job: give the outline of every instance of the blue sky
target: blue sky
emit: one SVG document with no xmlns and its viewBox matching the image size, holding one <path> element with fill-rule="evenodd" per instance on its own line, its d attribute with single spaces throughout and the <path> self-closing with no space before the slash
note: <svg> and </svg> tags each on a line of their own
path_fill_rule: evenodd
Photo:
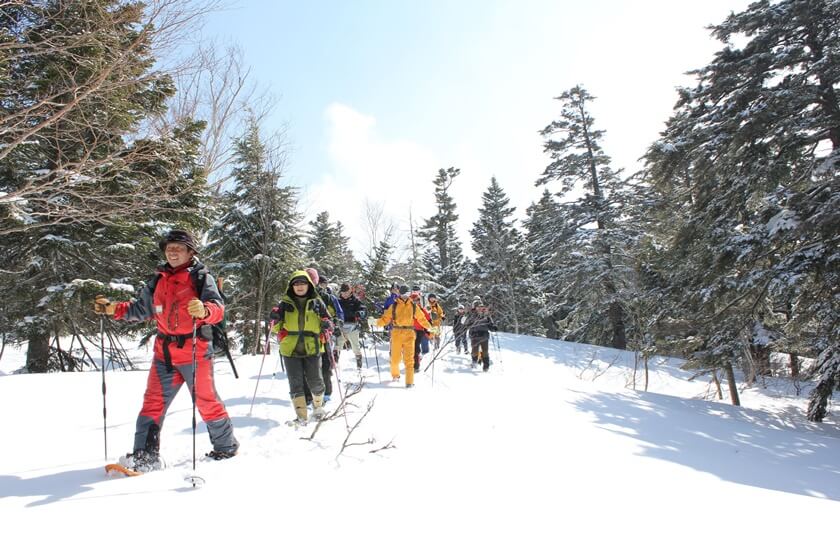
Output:
<svg viewBox="0 0 840 560">
<path fill-rule="evenodd" d="M 463 169 L 451 192 L 459 208 L 461 237 L 468 251 L 468 232 L 481 204 L 480 196 L 494 174 L 523 216 L 525 207 L 540 196 L 533 184 L 547 164 L 538 131 L 559 115 L 560 105 L 553 98 L 579 83 L 597 98 L 592 107 L 598 128 L 606 130 L 605 148 L 617 167 L 637 170 L 637 160 L 657 136 L 676 99 L 675 87 L 691 83 L 685 72 L 706 64 L 720 45 L 711 39 L 705 27 L 747 7 L 748 1 L 733 0 L 620 2 L 605 0 L 578 2 L 535 0 L 429 0 L 413 2 L 374 0 L 298 2 L 245 0 L 211 16 L 204 35 L 241 45 L 255 80 L 281 98 L 266 128 L 287 126 L 292 150 L 288 169 L 290 182 L 301 187 L 307 221 L 323 208 L 346 225 L 358 255 L 367 248 L 362 224 L 365 200 L 382 201 L 384 213 L 406 232 L 410 210 L 416 221 L 434 213 L 432 181 L 439 167 L 455 166 Z"/>
</svg>

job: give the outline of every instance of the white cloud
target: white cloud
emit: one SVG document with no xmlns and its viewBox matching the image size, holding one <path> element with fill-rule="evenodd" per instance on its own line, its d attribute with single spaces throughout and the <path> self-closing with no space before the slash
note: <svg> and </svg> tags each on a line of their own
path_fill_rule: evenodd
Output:
<svg viewBox="0 0 840 560">
<path fill-rule="evenodd" d="M 326 110 L 328 168 L 304 194 L 304 205 L 307 210 L 307 220 L 311 220 L 318 211 L 328 210 L 332 220 L 340 219 L 351 239 L 351 247 L 359 258 L 366 252 L 368 236 L 365 227 L 365 200 L 384 203 L 384 213 L 393 219 L 402 232 L 407 232 L 410 210 L 416 223 L 434 213 L 433 180 L 441 164 L 438 157 L 428 148 L 407 140 L 398 138 L 383 138 L 377 130 L 376 119 L 341 103 L 332 103 Z"/>
<path fill-rule="evenodd" d="M 521 127 L 519 142 L 508 135 L 485 139 L 476 146 L 473 138 L 452 139 L 451 153 L 438 154 L 431 148 L 403 138 L 387 138 L 377 127 L 377 119 L 342 103 L 333 103 L 325 109 L 327 169 L 303 195 L 307 221 L 313 219 L 316 213 L 326 209 L 333 220 L 340 219 L 351 239 L 351 247 L 360 259 L 368 249 L 368 234 L 365 228 L 365 201 L 382 202 L 385 215 L 394 221 L 400 232 L 399 242 L 408 243 L 409 211 L 417 225 L 435 213 L 433 180 L 439 169 L 454 166 L 462 169 L 450 192 L 456 204 L 459 216 L 458 231 L 466 255 L 472 256 L 469 233 L 482 205 L 481 195 L 489 185 L 491 177 L 495 175 L 517 209 L 517 217 L 523 217 L 526 206 L 538 198 L 540 190 L 533 186 L 542 166 L 536 125 Z"/>
</svg>

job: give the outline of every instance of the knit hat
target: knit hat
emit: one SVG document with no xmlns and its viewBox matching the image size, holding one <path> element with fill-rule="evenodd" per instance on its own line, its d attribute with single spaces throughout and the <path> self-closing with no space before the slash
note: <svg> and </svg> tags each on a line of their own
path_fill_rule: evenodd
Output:
<svg viewBox="0 0 840 560">
<path fill-rule="evenodd" d="M 399 289 L 400 296 L 401 295 L 405 295 L 409 293 L 409 289 L 407 285 L 400 285 L 398 289 Z"/>
<path fill-rule="evenodd" d="M 342 292 L 346 292 L 350 291 L 351 288 L 349 284 L 345 283 L 341 283 L 339 291 Z"/>
<path fill-rule="evenodd" d="M 465 308 L 464 304 L 458 304 L 457 309 L 460 310 L 464 310 Z"/>
<path fill-rule="evenodd" d="M 169 231 L 167 235 L 159 242 L 159 247 L 162 252 L 165 252 L 166 246 L 170 243 L 180 243 L 196 253 L 198 253 L 197 245 L 192 235 L 188 232 L 184 230 L 173 229 Z"/>
<path fill-rule="evenodd" d="M 476 296 L 473 300 L 472 302 L 472 306 L 474 307 L 482 305 L 482 301 L 480 297 Z"/>
<path fill-rule="evenodd" d="M 412 286 L 411 291 L 414 292 L 421 292 L 421 288 L 419 286 L 415 285 L 416 286 Z"/>
<path fill-rule="evenodd" d="M 427 296 L 427 298 L 433 298 L 437 299 L 437 295 L 434 293 L 429 293 Z"/>
</svg>

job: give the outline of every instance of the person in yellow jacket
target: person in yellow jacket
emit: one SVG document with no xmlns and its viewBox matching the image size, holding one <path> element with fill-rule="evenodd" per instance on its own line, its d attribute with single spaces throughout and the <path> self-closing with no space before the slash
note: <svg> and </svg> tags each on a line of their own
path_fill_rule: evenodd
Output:
<svg viewBox="0 0 840 560">
<path fill-rule="evenodd" d="M 398 381 L 400 377 L 399 366 L 401 357 L 404 363 L 406 375 L 406 388 L 414 387 L 414 359 L 415 325 L 419 325 L 427 330 L 432 328 L 420 307 L 410 299 L 408 286 L 402 285 L 399 288 L 399 296 L 377 321 L 377 326 L 384 327 L 391 324 L 391 375 L 393 381 Z"/>
<path fill-rule="evenodd" d="M 434 338 L 434 349 L 438 349 L 440 346 L 440 336 L 441 326 L 446 316 L 444 311 L 437 298 L 436 294 L 431 293 L 427 296 L 428 308 L 431 318 L 431 323 L 433 328 L 431 332 Z"/>
<path fill-rule="evenodd" d="M 321 354 L 327 350 L 325 340 L 330 335 L 333 325 L 325 305 L 317 293 L 315 286 L 305 270 L 293 272 L 285 293 L 270 315 L 275 324 L 272 330 L 277 334 L 280 341 L 280 351 L 287 374 L 290 390 L 290 395 L 297 418 L 296 423 L 305 423 L 308 417 L 305 393 L 305 386 L 309 387 L 312 393 L 313 417 L 317 420 L 323 417 L 325 413 L 323 408 L 325 387 L 320 368 Z"/>
</svg>

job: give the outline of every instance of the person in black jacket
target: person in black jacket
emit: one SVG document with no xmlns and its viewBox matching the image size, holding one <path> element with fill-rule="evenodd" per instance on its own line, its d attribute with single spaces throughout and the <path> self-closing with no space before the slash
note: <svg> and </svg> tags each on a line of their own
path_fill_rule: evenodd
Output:
<svg viewBox="0 0 840 560">
<path fill-rule="evenodd" d="M 496 331 L 497 328 L 493 321 L 488 309 L 478 297 L 473 303 L 473 307 L 468 316 L 469 333 L 472 351 L 472 365 L 477 366 L 480 357 L 483 365 L 483 371 L 488 371 L 490 363 L 489 352 L 489 345 L 490 331 Z"/>
<path fill-rule="evenodd" d="M 362 355 L 359 341 L 359 337 L 362 324 L 365 318 L 365 311 L 361 302 L 352 291 L 349 284 L 345 283 L 340 286 L 338 299 L 344 314 L 344 320 L 340 330 L 340 337 L 337 345 L 339 349 L 343 348 L 348 341 L 355 356 L 357 369 L 362 369 Z"/>
<path fill-rule="evenodd" d="M 465 353 L 469 353 L 469 347 L 466 339 L 467 335 L 468 326 L 466 323 L 467 318 L 465 305 L 459 304 L 453 319 L 452 327 L 456 349 L 456 352 L 460 354 L 462 346 Z"/>
</svg>

